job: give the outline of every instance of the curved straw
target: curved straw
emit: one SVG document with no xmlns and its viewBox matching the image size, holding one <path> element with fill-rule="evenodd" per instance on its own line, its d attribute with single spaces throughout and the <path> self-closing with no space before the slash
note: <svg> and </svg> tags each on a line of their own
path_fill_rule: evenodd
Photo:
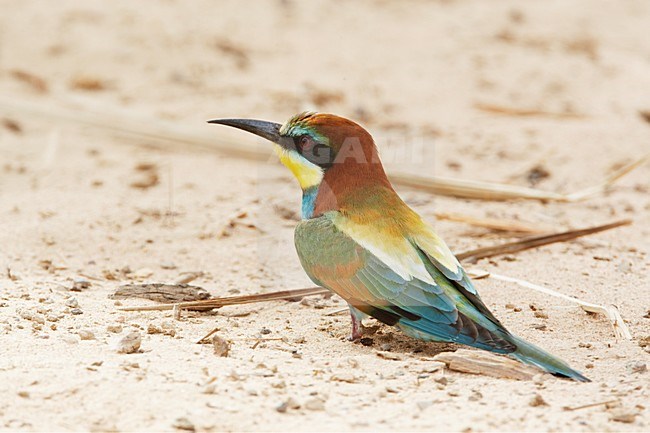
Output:
<svg viewBox="0 0 650 433">
<path fill-rule="evenodd" d="M 624 322 L 620 313 L 615 305 L 600 305 L 586 302 L 574 297 L 566 295 L 551 289 L 531 283 L 527 281 L 502 275 L 476 269 L 472 271 L 478 273 L 481 278 L 487 277 L 502 281 L 514 283 L 520 286 L 566 300 L 579 305 L 585 311 L 591 313 L 600 313 L 605 315 L 609 320 L 613 328 L 617 340 L 621 338 L 631 340 L 632 336 L 627 326 Z"/>
</svg>

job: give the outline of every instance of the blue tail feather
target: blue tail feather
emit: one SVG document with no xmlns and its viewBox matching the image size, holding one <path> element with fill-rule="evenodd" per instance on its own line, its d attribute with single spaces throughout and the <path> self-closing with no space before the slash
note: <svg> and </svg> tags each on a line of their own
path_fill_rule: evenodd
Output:
<svg viewBox="0 0 650 433">
<path fill-rule="evenodd" d="M 556 357 L 536 346 L 514 335 L 510 334 L 508 340 L 517 345 L 517 350 L 509 355 L 525 363 L 533 365 L 543 369 L 554 375 L 568 378 L 582 382 L 588 382 L 592 381 L 579 372 L 571 368 L 568 364 Z"/>
</svg>

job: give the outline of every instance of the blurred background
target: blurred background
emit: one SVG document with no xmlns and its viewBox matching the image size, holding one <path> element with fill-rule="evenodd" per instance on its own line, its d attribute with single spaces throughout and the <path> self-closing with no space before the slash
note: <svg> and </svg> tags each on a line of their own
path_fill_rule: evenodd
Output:
<svg viewBox="0 0 650 433">
<path fill-rule="evenodd" d="M 297 209 L 295 184 L 271 154 L 268 144 L 239 132 L 205 124 L 206 118 L 249 117 L 281 122 L 304 110 L 331 112 L 354 119 L 373 132 L 388 169 L 426 176 L 436 175 L 534 186 L 567 193 L 593 184 L 649 150 L 650 68 L 650 38 L 646 37 L 650 6 L 646 1 L 610 2 L 593 2 L 436 1 L 250 1 L 195 1 L 186 3 L 172 0 L 132 2 L 3 1 L 0 19 L 0 95 L 5 103 L 0 109 L 0 155 L 6 168 L 0 187 L 6 209 L 20 205 L 19 191 L 35 193 L 34 184 L 48 188 L 48 194 L 65 192 L 72 185 L 78 194 L 119 196 L 127 208 L 142 202 L 168 209 L 175 194 L 177 207 L 194 207 L 202 194 L 184 194 L 183 185 L 194 182 L 209 188 L 210 202 L 243 175 L 256 189 L 244 193 L 266 200 L 294 198 L 285 205 Z M 202 159 L 206 172 L 190 168 L 197 161 L 183 163 L 181 155 L 196 151 L 183 134 L 245 148 L 253 143 L 270 152 L 263 164 L 220 155 Z M 160 153 L 160 140 L 147 138 L 146 132 L 157 131 L 159 121 L 178 129 L 170 153 Z M 119 132 L 144 128 L 145 134 L 129 138 Z M 155 179 L 145 168 L 157 164 Z M 96 127 L 84 126 L 89 115 Z M 13 103 L 29 105 L 12 111 Z M 51 195 L 51 207 L 61 205 Z"/>
<path fill-rule="evenodd" d="M 204 123 L 209 118 L 246 117 L 280 122 L 303 110 L 329 111 L 358 121 L 374 135 L 389 171 L 505 183 L 567 193 L 589 187 L 650 151 L 650 3 L 646 0 L 612 1 L 420 0 L 316 0 L 194 1 L 0 0 L 0 270 L 9 269 L 0 279 L 0 301 L 32 308 L 38 299 L 52 298 L 55 306 L 68 301 L 56 291 L 80 278 L 91 282 L 94 289 L 77 295 L 86 315 L 66 316 L 58 330 L 2 327 L 16 345 L 15 365 L 38 366 L 61 379 L 52 390 L 74 383 L 85 390 L 88 378 L 74 369 L 76 360 L 105 349 L 99 342 L 87 349 L 56 346 L 58 336 L 82 326 L 93 328 L 101 341 L 116 312 L 106 296 L 122 282 L 173 281 L 184 272 L 202 272 L 195 282 L 219 296 L 311 286 L 295 255 L 292 238 L 300 207 L 300 191 L 290 173 L 273 158 L 269 145 L 245 133 Z M 646 164 L 621 181 L 613 192 L 581 203 L 489 202 L 440 197 L 400 186 L 397 191 L 439 231 L 456 252 L 521 236 L 435 219 L 440 212 L 521 222 L 547 230 L 575 228 L 625 218 L 635 219 L 635 225 L 601 235 L 597 240 L 558 245 L 498 262 L 484 261 L 479 264 L 601 303 L 616 303 L 636 335 L 650 334 L 647 317 L 650 222 L 650 167 Z M 123 385 L 134 399 L 115 399 L 109 375 L 97 386 L 107 392 L 83 391 L 59 401 L 31 400 L 28 406 L 7 402 L 0 410 L 25 419 L 35 428 L 166 429 L 171 422 L 136 396 L 145 396 L 176 417 L 176 396 L 191 395 L 190 402 L 210 398 L 180 383 L 154 396 L 141 389 L 142 383 L 130 376 Z M 596 346 L 612 339 L 608 323 L 561 310 L 551 315 L 544 332 L 527 307 L 517 316 L 504 306 L 515 303 L 545 305 L 549 300 L 508 290 L 488 281 L 480 288 L 489 306 L 513 328 L 583 368 L 589 358 L 595 365 L 589 376 L 616 383 L 622 357 L 606 347 L 602 362 L 591 359 L 588 345 L 577 347 L 576 332 Z M 333 344 L 347 333 L 347 320 L 323 318 L 321 309 L 277 306 L 242 317 L 238 334 L 262 328 L 306 330 L 318 340 L 299 347 L 309 356 L 356 356 L 360 347 Z M 511 394 L 495 391 L 487 405 L 471 408 L 476 417 L 468 426 L 460 404 L 444 406 L 451 415 L 439 425 L 451 429 L 545 429 L 525 402 L 513 413 Z M 417 422 L 407 401 L 361 409 L 355 393 L 328 390 L 349 406 L 354 416 L 335 418 L 325 413 L 311 424 L 293 418 L 295 428 L 349 428 L 351 420 L 383 419 L 390 429 L 432 428 L 424 416 Z M 180 362 L 151 363 L 151 390 L 167 377 L 202 376 L 191 349 L 171 339 L 157 342 L 155 355 Z M 212 425 L 237 430 L 273 425 L 256 416 L 257 396 L 232 390 L 220 404 L 240 404 L 249 417 L 226 415 Z M 559 430 L 611 429 L 607 415 L 579 418 L 563 412 L 559 403 L 550 407 Z M 215 147 L 268 150 L 268 156 L 253 160 L 215 151 Z M 34 381 L 27 368 L 4 382 L 4 393 Z M 307 360 L 283 360 L 275 351 L 280 366 L 295 362 L 309 385 L 316 379 Z M 256 367 L 251 353 L 240 352 L 225 369 Z M 68 410 L 87 401 L 102 403 L 92 418 Z M 177 323 L 192 339 L 214 325 L 208 320 L 203 328 Z M 635 344 L 625 349 L 630 358 L 646 354 Z M 367 375 L 385 368 L 373 355 Z M 580 397 L 560 383 L 556 395 Z M 145 316 L 123 318 L 146 328 Z M 272 397 L 269 419 L 274 419 L 278 397 Z M 115 421 L 111 411 L 136 415 Z M 186 371 L 153 371 L 187 365 Z M 639 389 L 632 393 L 637 402 L 644 400 Z M 267 386 L 269 395 L 286 392 Z"/>
<path fill-rule="evenodd" d="M 642 128 L 638 112 L 648 108 L 650 40 L 645 33 L 649 14 L 647 1 L 593 3 L 536 2 L 424 1 L 273 1 L 197 1 L 187 3 L 171 0 L 138 2 L 60 1 L 55 6 L 46 1 L 2 1 L 0 40 L 1 91 L 5 97 L 63 101 L 80 98 L 99 107 L 120 107 L 204 129 L 203 118 L 231 116 L 250 116 L 283 121 L 294 113 L 308 109 L 334 112 L 358 120 L 380 135 L 398 131 L 441 142 L 440 167 L 451 164 L 463 175 L 460 155 L 470 152 L 490 162 L 502 161 L 504 151 L 512 158 L 533 153 L 553 164 L 569 157 L 583 159 L 595 148 L 623 153 L 621 136 L 609 142 L 593 139 L 603 134 L 583 125 L 624 123 L 626 131 Z M 540 134 L 536 123 L 526 119 L 512 125 L 509 114 L 559 124 L 559 128 L 586 129 L 580 140 Z M 507 121 L 507 136 L 500 125 Z M 492 177 L 487 169 L 483 177 Z"/>
</svg>

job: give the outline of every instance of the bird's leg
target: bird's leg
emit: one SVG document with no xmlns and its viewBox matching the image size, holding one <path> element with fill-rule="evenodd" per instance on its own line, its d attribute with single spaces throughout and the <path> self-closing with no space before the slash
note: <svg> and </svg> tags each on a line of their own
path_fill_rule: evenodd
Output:
<svg viewBox="0 0 650 433">
<path fill-rule="evenodd" d="M 353 341 L 357 340 L 363 336 L 364 326 L 363 328 L 362 320 L 366 315 L 362 312 L 351 305 L 349 305 L 351 321 L 351 333 L 347 340 Z"/>
<path fill-rule="evenodd" d="M 354 314 L 352 312 L 351 315 L 351 333 L 348 338 L 348 340 L 353 341 L 357 340 L 363 336 L 363 327 L 362 322 L 360 319 L 356 318 Z"/>
</svg>

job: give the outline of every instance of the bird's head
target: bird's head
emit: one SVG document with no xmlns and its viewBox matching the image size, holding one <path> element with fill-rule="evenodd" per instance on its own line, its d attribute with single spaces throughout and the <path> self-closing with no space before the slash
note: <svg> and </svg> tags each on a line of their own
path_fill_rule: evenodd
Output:
<svg viewBox="0 0 650 433">
<path fill-rule="evenodd" d="M 327 173 L 339 172 L 338 178 L 344 175 L 355 176 L 374 174 L 385 177 L 373 140 L 369 133 L 359 125 L 352 121 L 339 116 L 328 114 L 306 112 L 294 116 L 282 125 L 272 122 L 248 119 L 215 119 L 207 122 L 230 126 L 253 133 L 274 143 L 274 148 L 282 163 L 290 169 L 304 190 L 320 185 Z"/>
</svg>

